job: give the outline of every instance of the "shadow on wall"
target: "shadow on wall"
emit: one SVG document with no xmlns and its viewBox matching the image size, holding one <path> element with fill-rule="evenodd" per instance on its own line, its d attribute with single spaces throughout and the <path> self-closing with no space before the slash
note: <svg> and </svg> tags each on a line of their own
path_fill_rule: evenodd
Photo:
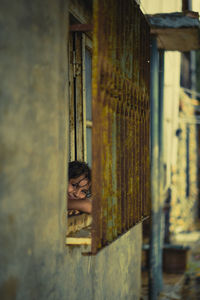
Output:
<svg viewBox="0 0 200 300">
<path fill-rule="evenodd" d="M 1 299 L 5 300 L 9 300 L 16 299 L 18 284 L 18 279 L 14 277 L 10 276 L 1 286 L 0 289 L 0 293 Z"/>
</svg>

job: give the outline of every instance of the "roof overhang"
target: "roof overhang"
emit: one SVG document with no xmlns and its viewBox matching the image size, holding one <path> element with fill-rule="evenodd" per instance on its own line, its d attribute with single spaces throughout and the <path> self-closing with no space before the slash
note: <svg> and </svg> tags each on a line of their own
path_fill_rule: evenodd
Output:
<svg viewBox="0 0 200 300">
<path fill-rule="evenodd" d="M 151 28 L 151 34 L 156 35 L 158 48 L 160 49 L 172 51 L 179 51 L 183 52 L 188 51 L 200 49 L 200 26 L 199 17 L 198 13 L 194 12 L 189 12 L 179 13 L 167 13 L 151 15 L 146 15 L 150 24 Z"/>
</svg>

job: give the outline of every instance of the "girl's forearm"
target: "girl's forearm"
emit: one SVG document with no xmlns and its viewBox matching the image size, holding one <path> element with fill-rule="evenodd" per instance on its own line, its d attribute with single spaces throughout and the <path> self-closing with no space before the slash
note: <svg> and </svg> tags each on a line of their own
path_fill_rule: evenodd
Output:
<svg viewBox="0 0 200 300">
<path fill-rule="evenodd" d="M 92 204 L 90 200 L 89 199 L 81 200 L 72 200 L 68 199 L 68 209 L 73 209 L 88 213 L 91 213 L 92 209 Z"/>
</svg>

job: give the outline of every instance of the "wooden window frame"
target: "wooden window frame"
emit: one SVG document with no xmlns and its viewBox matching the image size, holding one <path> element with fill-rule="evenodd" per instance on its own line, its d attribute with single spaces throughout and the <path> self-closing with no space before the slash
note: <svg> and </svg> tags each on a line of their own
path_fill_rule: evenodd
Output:
<svg viewBox="0 0 200 300">
<path fill-rule="evenodd" d="M 75 23 L 76 24 L 71 24 L 69 36 L 69 89 L 70 93 L 69 110 L 69 128 L 70 132 L 69 155 L 69 161 L 78 160 L 83 161 L 87 161 L 86 127 L 92 128 L 92 121 L 86 121 L 86 94 L 85 53 L 86 49 L 92 53 L 91 25 L 87 26 L 87 24 Z M 91 214 L 81 213 L 77 215 L 68 216 L 68 222 L 66 237 L 66 245 L 91 245 L 91 228 L 92 219 Z M 83 9 L 77 9 L 77 4 L 71 1 L 70 11 L 71 18 L 77 22 L 84 22 L 89 17 Z M 78 11 L 81 11 L 85 13 L 79 15 Z M 85 32 L 89 30 L 89 34 Z"/>
</svg>

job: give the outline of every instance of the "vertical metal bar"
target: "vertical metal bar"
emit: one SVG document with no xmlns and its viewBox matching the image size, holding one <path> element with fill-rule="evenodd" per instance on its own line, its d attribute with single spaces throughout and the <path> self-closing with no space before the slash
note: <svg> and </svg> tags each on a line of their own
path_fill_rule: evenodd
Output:
<svg viewBox="0 0 200 300">
<path fill-rule="evenodd" d="M 136 152 L 136 170 L 135 168 L 136 176 L 136 183 L 137 201 L 137 215 L 136 222 L 138 222 L 140 217 L 140 199 L 139 180 L 140 182 L 139 173 L 139 147 L 140 145 L 139 126 L 139 91 L 137 88 L 136 100 L 137 98 L 136 115 L 136 146 L 135 144 Z"/>
<path fill-rule="evenodd" d="M 82 65 L 83 67 L 82 58 L 83 60 L 82 51 L 82 33 L 78 32 L 75 32 L 75 44 L 76 54 L 75 75 L 75 95 L 76 111 L 75 109 L 76 117 L 76 124 L 75 128 L 76 140 L 76 159 L 82 161 L 84 160 L 83 135 L 84 128 L 83 126 L 84 122 L 83 117 L 83 87 L 82 82 L 83 74 Z"/>
<path fill-rule="evenodd" d="M 146 215 L 150 215 L 151 211 L 151 198 L 150 189 L 151 191 L 150 185 L 151 183 L 149 179 L 151 178 L 150 161 L 150 156 L 149 149 L 151 149 L 150 146 L 150 95 L 148 92 L 146 96 L 147 98 L 147 104 L 146 123 L 146 136 L 147 144 L 145 148 L 145 156 L 147 160 L 146 161 L 147 165 L 146 166 L 146 194 L 148 198 L 145 206 L 146 210 Z M 146 26 L 147 30 L 148 45 L 149 45 L 147 53 L 147 59 L 148 59 L 146 76 L 146 84 L 147 90 L 149 93 L 150 89 L 150 76 L 147 74 L 150 74 L 150 30 L 149 26 Z"/>
<path fill-rule="evenodd" d="M 121 191 L 122 187 L 121 180 L 122 182 L 121 171 L 121 117 L 120 119 L 121 113 L 122 101 L 121 96 L 117 104 L 116 122 L 117 124 L 117 184 L 118 188 L 117 193 L 117 230 L 118 234 L 121 234 L 122 232 L 122 214 L 121 195 Z"/>
<path fill-rule="evenodd" d="M 142 107 L 141 118 L 141 149 L 140 147 L 141 155 L 141 220 L 144 214 L 144 178 L 145 174 L 144 169 L 144 146 L 145 142 L 144 137 L 144 98 L 143 100 L 142 98 L 142 103 L 143 103 Z M 142 97 L 143 98 L 143 94 Z"/>
<path fill-rule="evenodd" d="M 152 207 L 151 218 L 152 222 L 151 226 L 150 247 L 150 252 L 149 285 L 150 291 L 149 298 L 152 300 L 157 299 L 160 288 L 158 284 L 162 275 L 161 262 L 157 259 L 159 259 L 160 246 L 159 239 L 160 228 L 159 199 L 159 133 L 158 135 L 159 125 L 158 119 L 159 113 L 159 107 L 158 100 L 159 102 L 158 85 L 159 84 L 158 77 L 159 65 L 157 45 L 156 38 L 152 38 L 151 68 L 151 88 L 150 92 L 151 102 L 151 187 Z"/>
<path fill-rule="evenodd" d="M 129 220 L 130 226 L 133 226 L 134 222 L 134 180 L 133 182 L 134 178 L 133 159 L 134 155 L 133 153 L 134 145 L 133 143 L 134 139 L 133 132 L 134 134 L 133 119 L 133 88 L 131 91 L 131 100 L 129 114 L 129 122 L 130 142 L 129 147 L 130 151 L 129 160 L 129 191 L 130 203 Z"/>
<path fill-rule="evenodd" d="M 164 131 L 163 133 L 164 127 L 164 102 L 163 104 L 164 98 L 164 54 L 164 50 L 159 50 L 159 149 L 160 167 L 160 171 L 159 169 L 160 176 L 159 176 L 161 184 L 160 185 L 160 193 L 162 193 L 163 189 L 163 184 L 164 178 L 163 180 L 164 173 L 163 175 L 164 169 L 163 171 L 164 147 L 164 135 L 163 137 Z"/>
<path fill-rule="evenodd" d="M 135 85 L 134 83 L 134 87 L 132 90 L 132 122 L 133 142 L 132 155 L 133 159 L 132 166 L 133 173 L 132 171 L 133 181 L 133 196 L 132 194 L 133 200 L 132 212 L 133 216 L 133 224 L 136 224 L 137 220 L 137 196 L 138 198 L 136 187 L 136 177 L 137 179 L 136 172 L 136 148 L 135 146 L 137 142 L 136 139 L 136 88 L 136 83 Z M 137 59 L 138 61 L 137 54 L 137 24 L 136 26 L 137 20 L 137 5 L 134 1 L 133 12 L 133 18 L 135 21 L 133 29 L 133 38 L 134 42 L 133 53 L 133 79 L 135 83 L 137 82 L 137 75 L 138 71 L 137 66 Z"/>
<path fill-rule="evenodd" d="M 128 127 L 127 125 L 128 133 L 128 153 L 129 153 L 127 162 L 128 178 L 128 224 L 129 228 L 132 226 L 133 222 L 133 170 L 131 166 L 132 166 L 133 162 L 133 155 L 132 151 L 133 147 L 133 137 L 132 118 L 132 108 L 133 94 L 133 90 L 131 85 L 129 83 L 128 88 Z"/>
<path fill-rule="evenodd" d="M 125 199 L 124 197 L 125 203 L 125 229 L 127 230 L 129 227 L 129 223 L 128 212 L 129 208 L 128 189 L 128 166 L 129 168 L 128 161 L 128 155 L 126 154 L 129 154 L 128 147 L 129 138 L 128 135 L 128 96 L 128 86 L 126 80 L 125 83 L 126 90 L 125 88 L 125 101 L 124 105 L 125 109 L 124 120 L 124 135 L 125 139 L 124 148 L 124 167 L 125 173 L 124 171 L 125 185 Z"/>
<path fill-rule="evenodd" d="M 117 182 L 118 178 L 117 165 L 117 139 L 118 141 L 117 132 L 117 108 L 118 96 L 119 84 L 120 80 L 117 72 L 115 72 L 114 83 L 114 88 L 113 97 L 111 105 L 113 120 L 112 125 L 112 142 L 111 146 L 112 150 L 112 159 L 111 163 L 112 169 L 112 191 L 113 189 L 112 206 L 113 226 L 113 238 L 114 240 L 117 236 L 118 226 L 118 191 L 118 186 Z"/>
<path fill-rule="evenodd" d="M 117 182 L 117 136 L 116 111 L 116 104 L 113 100 L 114 103 L 112 103 L 112 113 L 113 117 L 112 128 L 112 145 L 111 143 L 112 151 L 112 175 L 112 188 L 113 192 L 112 199 L 112 211 L 113 225 L 112 229 L 113 233 L 113 238 L 116 238 L 117 236 L 117 226 L 118 218 L 117 207 L 118 203 L 117 198 L 117 191 L 118 187 Z"/>
<path fill-rule="evenodd" d="M 139 45 L 140 49 L 139 56 L 140 67 L 139 80 L 139 140 L 140 138 L 139 143 L 139 189 L 140 193 L 139 200 L 139 220 L 141 220 L 142 210 L 142 157 L 141 153 L 142 145 L 142 131 L 141 133 L 142 127 L 141 121 L 142 109 L 142 102 L 143 80 L 143 54 L 144 50 L 143 47 L 142 24 L 142 16 L 141 11 L 139 15 L 140 27 L 140 32 L 139 37 L 140 35 Z"/>
<path fill-rule="evenodd" d="M 102 166 L 102 142 L 101 144 L 102 138 L 102 133 L 100 124 L 102 124 L 102 114 L 101 112 L 103 104 L 100 102 L 100 98 L 98 94 L 94 94 L 98 92 L 93 87 L 93 96 L 95 96 L 98 101 L 93 101 L 92 105 L 93 107 L 93 111 L 94 125 L 92 133 L 92 149 L 93 147 L 92 156 L 93 163 L 92 176 L 92 192 L 93 196 L 92 213 L 92 253 L 95 254 L 102 246 L 102 191 L 103 187 Z M 95 138 L 98 136 L 98 139 Z"/>
<path fill-rule="evenodd" d="M 185 197 L 189 197 L 190 195 L 190 146 L 189 148 L 190 142 L 190 126 L 188 123 L 186 126 L 186 186 Z"/>
<path fill-rule="evenodd" d="M 132 209 L 133 219 L 133 224 L 136 224 L 136 210 L 137 196 L 137 192 L 135 188 L 136 176 L 135 170 L 136 168 L 136 153 L 135 149 L 136 137 L 136 125 L 135 110 L 136 102 L 135 104 L 136 99 L 135 94 L 135 89 L 133 89 L 132 94 L 132 130 L 133 134 L 132 143 L 132 158 L 133 160 L 131 166 L 132 166 L 133 186 L 133 196 L 132 194 L 133 200 L 133 205 Z"/>
<path fill-rule="evenodd" d="M 108 108 L 107 119 L 108 123 L 107 140 L 107 151 L 108 171 L 107 178 L 110 178 L 110 181 L 107 180 L 107 219 L 107 242 L 111 242 L 113 239 L 113 211 L 114 213 L 113 206 L 113 202 L 114 192 L 113 185 L 112 168 L 114 167 L 112 164 L 112 144 L 114 147 L 114 140 L 112 140 L 113 134 L 112 135 L 113 127 L 113 120 L 114 122 L 112 107 L 113 96 L 114 86 L 114 81 L 115 73 L 110 70 L 111 82 L 110 88 L 110 92 L 107 97 L 107 100 L 105 104 Z"/>
<path fill-rule="evenodd" d="M 135 195 L 134 212 L 134 220 L 135 224 L 137 223 L 138 219 L 138 212 L 137 214 L 138 208 L 137 210 L 138 204 L 138 199 L 137 182 L 137 153 L 136 149 L 137 141 L 137 96 L 136 89 L 135 87 L 134 96 L 134 108 L 133 106 L 134 114 L 134 187 Z"/>
<path fill-rule="evenodd" d="M 159 212 L 160 216 L 160 230 L 159 239 L 160 247 L 159 256 L 160 268 L 162 271 L 162 257 L 163 253 L 164 233 L 164 219 L 163 208 L 164 202 L 163 204 L 164 199 L 163 199 L 164 177 L 164 139 L 163 135 L 164 119 L 164 111 L 163 113 L 164 107 L 164 102 L 163 104 L 164 99 L 163 95 L 164 87 L 164 50 L 160 50 L 159 53 L 159 129 L 158 127 L 159 133 L 159 197 L 160 207 Z M 163 285 L 162 276 L 159 279 L 159 289 L 161 290 Z"/>
<path fill-rule="evenodd" d="M 95 1 L 93 8 L 93 45 L 92 68 L 92 78 L 93 76 L 92 85 L 92 99 L 93 97 L 92 106 L 93 123 L 92 138 L 92 159 L 93 163 L 92 178 L 92 191 L 94 200 L 92 206 L 92 227 L 91 231 L 92 237 L 92 245 L 91 250 L 93 254 L 96 254 L 98 250 L 102 247 L 102 243 L 101 238 L 102 234 L 101 229 L 102 231 L 101 222 L 102 224 L 101 215 L 102 213 L 101 208 L 101 204 L 102 180 L 102 161 L 101 157 L 102 153 L 102 132 L 100 126 L 102 123 L 102 113 L 101 115 L 102 104 L 100 101 L 100 91 L 98 87 L 99 81 L 99 71 L 100 65 L 98 64 L 99 54 L 99 49 L 98 45 L 99 41 L 98 13 L 100 8 L 99 5 L 99 1 Z"/>
<path fill-rule="evenodd" d="M 143 34 L 142 39 L 143 57 L 143 63 L 142 61 L 143 66 L 142 71 L 143 88 L 142 93 L 142 110 L 141 121 L 142 129 L 141 127 L 142 133 L 141 135 L 142 139 L 142 145 L 141 150 L 142 160 L 141 165 L 142 163 L 142 205 L 141 218 L 145 217 L 144 216 L 145 194 L 145 152 L 144 154 L 145 145 L 146 141 L 145 140 L 145 99 L 145 92 L 146 88 L 145 83 L 145 68 L 146 50 L 146 41 L 145 22 L 143 15 L 142 17 L 142 30 Z"/>
<path fill-rule="evenodd" d="M 102 103 L 103 101 L 102 116 L 103 123 L 102 130 L 102 141 L 103 149 L 102 157 L 103 173 L 102 175 L 103 179 L 102 200 L 102 245 L 106 245 L 108 234 L 108 227 L 107 229 L 108 223 L 108 201 L 109 201 L 108 197 L 110 196 L 108 193 L 108 184 L 109 184 L 107 179 L 109 178 L 109 148 L 107 136 L 108 132 L 108 106 L 106 103 L 109 99 L 107 93 L 104 93 L 104 98 L 101 99 Z"/>
<path fill-rule="evenodd" d="M 137 91 L 137 96 L 136 101 L 137 99 L 136 118 L 136 137 L 137 141 L 136 146 L 136 181 L 137 199 L 137 223 L 140 219 L 140 155 L 139 151 L 140 143 L 140 130 L 139 132 L 140 124 L 140 71 L 141 73 L 140 66 L 140 40 L 140 12 L 141 11 L 137 10 L 137 38 L 136 42 L 137 46 L 137 57 L 136 55 L 138 67 L 137 68 L 137 79 L 136 83 L 137 87 L 136 93 Z"/>
<path fill-rule="evenodd" d="M 73 102 L 74 111 L 73 109 L 74 117 L 73 115 L 74 121 L 74 159 L 77 160 L 77 107 L 76 100 L 77 96 L 76 89 L 76 46 L 76 41 L 77 37 L 75 31 L 73 34 L 73 93 L 74 97 Z"/>
<path fill-rule="evenodd" d="M 85 63 L 86 65 L 85 58 L 85 35 L 86 34 L 82 33 L 82 90 L 83 108 L 83 159 L 86 163 L 87 159 L 87 155 L 86 138 L 86 68 Z"/>
<path fill-rule="evenodd" d="M 70 33 L 69 38 L 69 56 L 70 54 L 69 60 L 70 64 L 69 81 L 70 85 L 69 102 L 69 129 L 70 133 L 69 140 L 69 160 L 72 161 L 75 159 L 75 128 L 74 109 L 74 74 L 73 70 L 74 66 L 74 56 L 73 39 L 73 35 L 74 34 Z"/>
<path fill-rule="evenodd" d="M 144 64 L 145 62 L 144 69 L 144 80 L 145 84 L 144 99 L 144 143 L 145 143 L 143 148 L 144 162 L 144 190 L 143 209 L 143 216 L 145 217 L 147 214 L 147 200 L 149 196 L 148 195 L 148 189 L 147 185 L 148 179 L 148 150 L 145 150 L 149 148 L 148 145 L 148 126 L 147 128 L 148 122 L 147 116 L 148 112 L 148 95 L 147 93 L 148 89 L 147 82 L 146 78 L 148 73 L 148 67 L 147 69 L 148 63 L 148 59 L 149 61 L 148 54 L 148 46 L 147 48 L 148 42 L 148 35 L 146 22 L 145 21 L 144 26 L 145 43 L 145 47 Z"/>
<path fill-rule="evenodd" d="M 139 221 L 141 221 L 142 217 L 142 180 L 143 182 L 142 173 L 142 146 L 143 148 L 142 141 L 143 143 L 142 138 L 142 93 L 140 93 L 140 101 L 139 122 L 139 139 L 140 137 L 139 144 Z"/>
<path fill-rule="evenodd" d="M 121 188 L 121 195 L 122 219 L 122 232 L 124 232 L 126 227 L 126 218 L 125 220 L 126 212 L 126 193 L 125 174 L 126 171 L 125 166 L 125 161 L 124 163 L 126 153 L 125 152 L 125 103 L 125 84 L 124 82 L 123 91 L 123 95 L 122 100 L 123 104 L 122 106 L 121 125 L 121 159 L 121 174 L 122 178 L 121 183 L 122 183 Z"/>
</svg>

